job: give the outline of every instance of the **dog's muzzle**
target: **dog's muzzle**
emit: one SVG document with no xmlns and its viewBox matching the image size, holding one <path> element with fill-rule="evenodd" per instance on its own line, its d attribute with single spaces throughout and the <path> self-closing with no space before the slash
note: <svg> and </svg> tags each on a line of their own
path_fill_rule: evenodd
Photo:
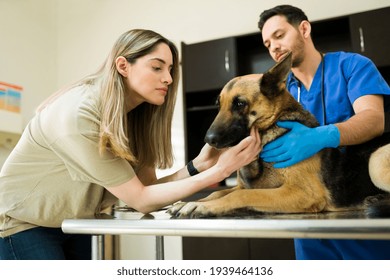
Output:
<svg viewBox="0 0 390 280">
<path fill-rule="evenodd" d="M 213 147 L 219 149 L 231 147 L 236 145 L 242 140 L 249 135 L 249 130 L 241 126 L 231 126 L 224 129 L 217 129 L 210 127 L 205 136 L 204 141 Z"/>
</svg>

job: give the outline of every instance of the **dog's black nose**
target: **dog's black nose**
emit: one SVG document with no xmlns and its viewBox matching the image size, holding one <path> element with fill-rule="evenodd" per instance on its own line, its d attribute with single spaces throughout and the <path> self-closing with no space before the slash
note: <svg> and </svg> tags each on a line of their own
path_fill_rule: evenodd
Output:
<svg viewBox="0 0 390 280">
<path fill-rule="evenodd" d="M 211 131 L 208 131 L 205 136 L 204 141 L 209 144 L 209 145 L 213 147 L 217 147 L 218 143 L 218 139 L 219 141 L 217 134 Z"/>
</svg>

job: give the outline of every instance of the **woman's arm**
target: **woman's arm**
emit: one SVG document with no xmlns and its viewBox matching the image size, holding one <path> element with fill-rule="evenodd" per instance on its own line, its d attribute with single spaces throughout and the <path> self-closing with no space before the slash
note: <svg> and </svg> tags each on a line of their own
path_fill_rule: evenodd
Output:
<svg viewBox="0 0 390 280">
<path fill-rule="evenodd" d="M 154 167 L 148 167 L 144 167 L 140 169 L 137 173 L 139 180 L 145 185 L 149 185 L 174 181 L 179 180 L 186 178 L 190 176 L 188 172 L 187 166 L 185 166 L 176 172 L 170 175 L 157 179 L 156 172 Z M 218 150 L 214 148 L 207 144 L 205 144 L 200 153 L 193 161 L 194 166 L 199 172 L 203 172 L 203 171 L 208 169 L 212 166 L 215 165 L 219 157 L 223 150 Z"/>
<path fill-rule="evenodd" d="M 140 173 L 141 179 L 137 176 L 125 183 L 115 187 L 107 187 L 109 191 L 129 206 L 143 213 L 148 213 L 175 202 L 193 194 L 209 186 L 219 182 L 231 175 L 235 171 L 256 159 L 260 150 L 260 138 L 257 131 L 252 130 L 251 136 L 243 140 L 237 145 L 222 152 L 219 156 L 216 164 L 194 176 L 189 177 L 187 170 L 184 168 L 172 175 L 164 178 L 165 183 L 158 183 L 147 186 L 146 184 L 150 181 L 155 180 L 155 174 L 153 179 L 149 180 L 146 175 L 151 173 L 150 169 L 146 169 Z"/>
<path fill-rule="evenodd" d="M 215 165 L 217 161 L 223 150 L 218 150 L 212 147 L 208 144 L 205 144 L 198 156 L 193 160 L 193 164 L 196 169 L 200 172 L 206 170 Z M 142 172 L 147 176 L 142 176 L 148 178 L 152 178 L 152 173 L 154 173 L 154 177 L 157 182 L 157 183 L 161 183 L 174 181 L 186 178 L 190 176 L 188 172 L 187 166 L 185 166 L 173 174 L 160 178 L 157 181 L 156 177 L 154 168 L 149 168 L 149 170 Z M 143 183 L 144 181 L 140 178 Z M 145 184 L 148 185 L 150 184 Z"/>
</svg>

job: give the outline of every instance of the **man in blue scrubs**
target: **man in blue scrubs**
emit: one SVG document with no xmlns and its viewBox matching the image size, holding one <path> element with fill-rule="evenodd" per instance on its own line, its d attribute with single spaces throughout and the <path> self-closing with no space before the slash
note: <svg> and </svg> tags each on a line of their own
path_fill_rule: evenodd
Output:
<svg viewBox="0 0 390 280">
<path fill-rule="evenodd" d="M 293 55 L 293 65 L 287 81 L 287 86 L 292 95 L 309 111 L 315 116 L 321 125 L 316 128 L 309 128 L 296 122 L 278 122 L 279 126 L 288 129 L 288 133 L 266 145 L 260 155 L 265 162 L 274 162 L 274 167 L 279 168 L 288 167 L 309 157 L 326 147 L 337 147 L 362 143 L 382 134 L 384 130 L 384 108 L 390 108 L 390 88 L 378 71 L 372 61 L 365 57 L 355 53 L 337 52 L 322 54 L 315 47 L 311 37 L 311 25 L 303 11 L 298 8 L 288 5 L 282 5 L 265 11 L 260 15 L 259 28 L 262 34 L 263 42 L 268 49 L 271 56 L 275 61 L 279 61 L 286 53 L 291 51 Z M 343 240 L 295 239 L 296 259 L 390 259 L 390 241 L 382 240 Z"/>
</svg>

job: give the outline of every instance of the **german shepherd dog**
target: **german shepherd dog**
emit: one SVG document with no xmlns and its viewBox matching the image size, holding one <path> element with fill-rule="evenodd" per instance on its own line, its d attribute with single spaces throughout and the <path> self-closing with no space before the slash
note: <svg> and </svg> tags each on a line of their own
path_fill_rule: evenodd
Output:
<svg viewBox="0 0 390 280">
<path fill-rule="evenodd" d="M 287 168 L 276 169 L 269 163 L 263 162 L 261 158 L 238 170 L 238 183 L 236 187 L 214 192 L 207 197 L 195 202 L 177 203 L 167 211 L 176 217 L 191 218 L 231 215 L 244 212 L 252 213 L 312 213 L 338 211 L 373 209 L 380 215 L 381 208 L 388 211 L 390 186 L 390 133 L 386 133 L 381 136 L 361 145 L 350 146 L 342 148 L 326 148 L 308 159 Z M 254 74 L 234 78 L 224 86 L 218 99 L 219 112 L 206 134 L 205 142 L 218 149 L 226 148 L 235 145 L 248 135 L 253 125 L 258 129 L 263 145 L 284 134 L 287 130 L 277 126 L 276 122 L 280 120 L 297 121 L 309 127 L 319 126 L 316 119 L 298 103 L 286 89 L 285 81 L 291 68 L 291 52 L 264 74 Z"/>
</svg>

